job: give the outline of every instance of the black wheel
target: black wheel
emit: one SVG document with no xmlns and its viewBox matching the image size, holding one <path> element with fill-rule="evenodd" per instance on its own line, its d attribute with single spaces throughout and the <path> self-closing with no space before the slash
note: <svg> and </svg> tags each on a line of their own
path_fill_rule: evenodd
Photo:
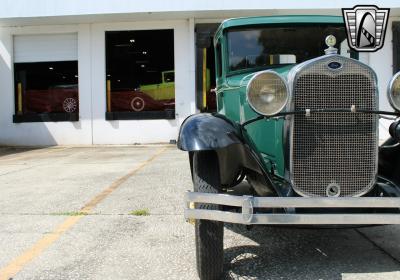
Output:
<svg viewBox="0 0 400 280">
<path fill-rule="evenodd" d="M 219 279 L 223 271 L 223 223 L 221 222 L 205 220 L 195 220 L 195 227 L 196 251 L 196 258 L 198 275 L 201 280 L 210 280 Z M 194 191 L 208 193 L 218 193 L 220 186 L 219 168 L 216 154 L 213 152 L 196 152 L 193 157 L 193 175 Z M 194 206 L 198 209 L 219 209 L 219 207 L 215 205 L 198 203 Z"/>
</svg>

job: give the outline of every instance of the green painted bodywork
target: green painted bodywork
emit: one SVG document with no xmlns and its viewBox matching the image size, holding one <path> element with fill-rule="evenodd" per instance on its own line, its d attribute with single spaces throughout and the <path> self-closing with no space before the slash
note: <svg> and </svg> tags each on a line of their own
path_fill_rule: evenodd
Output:
<svg viewBox="0 0 400 280">
<path fill-rule="evenodd" d="M 221 50 L 222 66 L 216 66 L 221 68 L 221 77 L 216 77 L 217 85 L 217 107 L 218 113 L 222 114 L 237 123 L 242 123 L 259 115 L 251 109 L 246 98 L 246 88 L 249 81 L 257 72 L 241 72 L 228 73 L 227 60 L 227 41 L 225 35 L 226 30 L 232 28 L 247 27 L 261 25 L 286 24 L 293 25 L 305 23 L 328 23 L 339 24 L 343 23 L 342 17 L 332 16 L 273 16 L 271 17 L 258 17 L 230 19 L 223 22 L 218 29 L 214 38 L 214 45 L 221 44 Z M 277 174 L 283 177 L 285 172 L 284 129 L 284 119 L 269 119 L 255 122 L 246 126 L 246 131 L 245 135 L 249 143 L 256 152 L 260 155 L 263 160 L 264 167 L 269 170 L 273 166 Z M 271 69 L 286 79 L 289 72 L 295 65 L 287 65 L 277 68 Z M 216 58 L 217 65 L 219 59 Z"/>
</svg>

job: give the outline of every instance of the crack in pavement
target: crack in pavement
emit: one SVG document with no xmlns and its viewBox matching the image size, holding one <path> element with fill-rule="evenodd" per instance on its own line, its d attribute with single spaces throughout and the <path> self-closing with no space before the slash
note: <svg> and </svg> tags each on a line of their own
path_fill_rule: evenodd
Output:
<svg viewBox="0 0 400 280">
<path fill-rule="evenodd" d="M 130 178 L 135 175 L 156 159 L 163 153 L 167 151 L 170 147 L 164 147 L 159 149 L 148 158 L 140 163 L 123 176 L 118 178 L 110 185 L 87 202 L 77 213 L 81 213 L 84 215 L 79 215 L 69 216 L 51 231 L 43 235 L 36 243 L 16 257 L 10 262 L 0 269 L 0 280 L 8 280 L 13 277 L 18 273 L 29 263 L 39 256 L 65 233 L 71 229 L 71 228 L 88 214 L 91 214 L 93 209 L 123 184 Z"/>
<path fill-rule="evenodd" d="M 58 148 L 48 148 L 36 150 L 29 151 L 25 153 L 21 154 L 10 154 L 6 156 L 2 157 L 0 157 L 0 163 L 6 163 L 24 160 L 27 160 L 36 159 L 36 158 L 44 155 L 47 156 L 47 155 L 56 152 L 63 151 L 73 148 L 71 147 L 60 147 Z"/>
<path fill-rule="evenodd" d="M 385 255 L 392 259 L 392 260 L 400 266 L 400 260 L 380 246 L 375 241 L 370 238 L 364 233 L 360 231 L 360 230 L 356 228 L 357 229 L 353 229 L 366 240 L 368 241 L 381 252 Z"/>
<path fill-rule="evenodd" d="M 11 174 L 18 173 L 22 171 L 24 171 L 37 167 L 46 165 L 50 165 L 48 164 L 44 164 L 40 165 L 34 165 L 21 169 L 15 170 L 0 174 L 0 178 L 1 176 L 5 176 Z"/>
<path fill-rule="evenodd" d="M 14 170 L 4 173 L 0 174 L 0 177 L 12 174 L 19 173 L 19 172 L 28 170 L 34 168 L 39 167 L 43 167 L 51 165 L 54 166 L 55 164 L 70 165 L 79 165 L 75 163 L 62 162 L 64 161 L 68 158 L 85 153 L 85 151 L 81 151 L 73 154 L 70 154 L 61 158 L 55 158 L 55 161 L 54 161 L 50 163 L 33 164 L 31 165 L 28 163 L 17 164 L 13 163 L 8 163 L 4 161 L 0 160 L 0 167 L 3 166 L 18 165 L 22 166 L 25 165 L 28 167 L 22 169 Z M 55 149 L 45 153 L 46 154 L 53 153 L 59 151 L 64 151 L 68 149 L 73 149 L 71 148 L 65 148 L 61 149 Z M 87 165 L 87 163 L 83 163 L 82 165 Z M 95 164 L 100 164 L 98 163 L 92 163 Z M 100 163 L 103 164 L 104 166 L 104 163 Z"/>
</svg>

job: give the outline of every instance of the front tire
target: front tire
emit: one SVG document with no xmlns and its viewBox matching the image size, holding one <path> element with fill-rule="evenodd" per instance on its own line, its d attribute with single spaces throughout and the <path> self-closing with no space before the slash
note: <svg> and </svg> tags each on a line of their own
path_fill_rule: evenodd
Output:
<svg viewBox="0 0 400 280">
<path fill-rule="evenodd" d="M 201 280 L 210 280 L 219 279 L 223 271 L 223 222 L 204 220 L 195 220 L 195 227 L 196 251 L 196 258 L 198 275 Z M 196 152 L 193 157 L 193 176 L 194 192 L 213 193 L 220 193 L 220 176 L 217 156 L 214 152 L 210 152 Z M 219 206 L 211 204 L 197 203 L 195 208 L 200 209 L 220 210 Z"/>
</svg>

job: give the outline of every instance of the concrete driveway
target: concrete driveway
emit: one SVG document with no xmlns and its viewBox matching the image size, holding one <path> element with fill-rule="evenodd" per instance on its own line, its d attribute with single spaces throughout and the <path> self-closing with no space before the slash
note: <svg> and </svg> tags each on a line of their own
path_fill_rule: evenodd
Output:
<svg viewBox="0 0 400 280">
<path fill-rule="evenodd" d="M 0 149 L 0 279 L 192 279 L 196 279 L 193 226 L 184 222 L 182 214 L 182 196 L 184 191 L 192 187 L 186 154 L 171 146 L 102 146 L 98 147 L 63 147 L 39 149 Z M 331 230 L 272 227 L 256 227 L 249 231 L 242 226 L 227 225 L 225 232 L 225 279 L 400 279 L 400 228 L 396 226 L 356 229 L 343 229 Z"/>
</svg>

